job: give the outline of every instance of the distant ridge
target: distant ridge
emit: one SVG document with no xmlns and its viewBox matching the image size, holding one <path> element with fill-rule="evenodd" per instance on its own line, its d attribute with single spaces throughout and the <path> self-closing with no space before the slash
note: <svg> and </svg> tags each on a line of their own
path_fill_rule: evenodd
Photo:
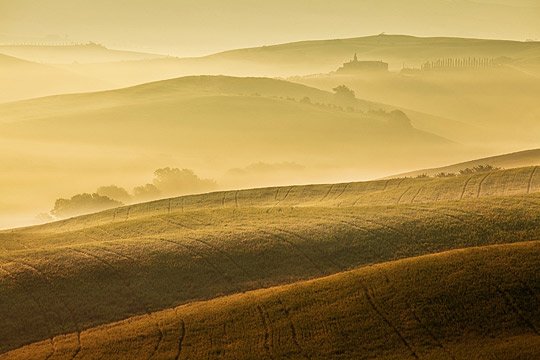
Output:
<svg viewBox="0 0 540 360">
<path fill-rule="evenodd" d="M 424 169 L 394 175 L 387 178 L 412 177 L 422 175 L 434 176 L 440 173 L 457 173 L 461 170 L 480 165 L 490 165 L 506 169 L 540 165 L 540 149 L 532 149 L 506 154 L 493 156 L 464 162 L 441 167 Z"/>
</svg>

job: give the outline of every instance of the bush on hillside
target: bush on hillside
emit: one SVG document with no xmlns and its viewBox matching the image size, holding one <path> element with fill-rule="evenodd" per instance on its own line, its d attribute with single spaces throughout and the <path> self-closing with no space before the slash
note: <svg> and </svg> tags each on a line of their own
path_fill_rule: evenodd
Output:
<svg viewBox="0 0 540 360">
<path fill-rule="evenodd" d="M 64 218 L 105 210 L 123 205 L 124 204 L 105 196 L 102 196 L 96 193 L 90 194 L 84 193 L 73 196 L 69 199 L 65 199 L 61 198 L 56 200 L 53 210 L 51 210 L 51 214 L 59 218 Z"/>
</svg>

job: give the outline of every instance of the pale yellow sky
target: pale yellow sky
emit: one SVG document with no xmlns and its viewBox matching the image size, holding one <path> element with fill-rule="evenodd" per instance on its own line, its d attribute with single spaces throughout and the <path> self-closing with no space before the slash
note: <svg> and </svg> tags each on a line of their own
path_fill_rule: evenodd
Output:
<svg viewBox="0 0 540 360">
<path fill-rule="evenodd" d="M 180 56 L 201 55 L 229 49 L 310 39 L 342 38 L 377 34 L 382 32 L 423 36 L 454 36 L 524 40 L 529 39 L 540 39 L 540 0 L 354 0 L 280 0 L 266 1 L 240 0 L 69 0 L 0 0 L 0 42 L 23 41 L 34 42 L 49 35 L 57 35 L 79 41 L 94 41 L 113 47 L 157 52 Z"/>
</svg>

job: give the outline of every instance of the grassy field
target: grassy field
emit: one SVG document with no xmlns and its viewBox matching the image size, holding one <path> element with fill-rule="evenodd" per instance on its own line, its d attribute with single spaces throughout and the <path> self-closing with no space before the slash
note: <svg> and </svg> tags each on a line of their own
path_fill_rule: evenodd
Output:
<svg viewBox="0 0 540 360">
<path fill-rule="evenodd" d="M 352 359 L 378 358 L 383 359 L 531 359 L 540 356 L 540 309 L 538 305 L 540 290 L 540 278 L 537 270 L 540 265 L 540 242 L 470 248 L 365 267 L 314 280 L 240 294 L 204 302 L 198 302 L 75 333 L 55 337 L 0 356 L 1 359 L 125 359 Z"/>
<path fill-rule="evenodd" d="M 76 333 L 101 325 L 197 301 L 334 274 L 357 267 L 467 247 L 519 242 L 540 239 L 540 171 L 532 167 L 450 178 L 407 178 L 358 183 L 284 187 L 224 192 L 175 198 L 130 206 L 41 226 L 0 232 L 0 315 L 4 325 L 0 329 L 0 353 L 34 342 L 54 337 L 70 342 L 61 334 Z"/>
</svg>

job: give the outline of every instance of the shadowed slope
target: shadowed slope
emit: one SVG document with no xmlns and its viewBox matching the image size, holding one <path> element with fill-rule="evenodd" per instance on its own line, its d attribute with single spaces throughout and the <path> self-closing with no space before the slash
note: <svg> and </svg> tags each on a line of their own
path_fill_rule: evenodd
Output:
<svg viewBox="0 0 540 360">
<path fill-rule="evenodd" d="M 132 206 L 37 227 L 0 232 L 0 314 L 6 325 L 0 329 L 3 352 L 28 343 L 197 300 L 327 275 L 358 266 L 470 246 L 540 239 L 540 204 L 538 183 L 530 168 L 450 179 L 403 179 L 375 182 L 262 189 L 191 196 Z"/>
<path fill-rule="evenodd" d="M 538 305 L 540 294 L 540 278 L 537 270 L 540 265 L 540 244 L 536 242 L 466 249 L 392 262 L 341 273 L 328 277 L 281 287 L 262 290 L 192 304 L 88 330 L 78 335 L 71 334 L 28 346 L 4 355 L 2 359 L 48 358 L 71 359 L 75 353 L 79 359 L 121 358 L 140 359 L 154 358 L 158 359 L 281 359 L 366 359 L 370 358 L 393 359 L 526 359 L 540 356 L 540 309 Z"/>
</svg>

